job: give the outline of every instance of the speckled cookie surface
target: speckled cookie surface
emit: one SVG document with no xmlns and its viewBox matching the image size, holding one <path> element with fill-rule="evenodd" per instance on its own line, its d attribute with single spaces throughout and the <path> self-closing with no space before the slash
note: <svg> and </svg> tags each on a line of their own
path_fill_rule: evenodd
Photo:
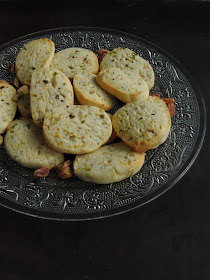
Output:
<svg viewBox="0 0 210 280">
<path fill-rule="evenodd" d="M 30 86 L 31 78 L 34 71 L 40 69 L 44 68 L 49 67 L 51 63 L 54 56 L 55 48 L 54 44 L 50 39 L 46 38 L 42 38 L 40 39 L 34 40 L 26 44 L 22 47 L 17 55 L 15 63 L 15 68 L 18 80 L 23 84 L 28 85 Z"/>
<path fill-rule="evenodd" d="M 115 67 L 111 68 L 107 68 L 101 71 L 97 74 L 96 81 L 101 87 L 112 95 L 114 96 L 125 103 L 133 102 L 135 101 L 142 100 L 147 100 L 149 96 L 149 89 L 145 81 L 136 73 L 132 71 L 126 69 L 122 69 Z"/>
<path fill-rule="evenodd" d="M 80 71 L 74 76 L 73 83 L 75 93 L 81 105 L 90 105 L 98 107 L 106 111 L 110 110 L 115 104 L 115 98 L 108 93 L 99 86 L 96 82 L 96 75 L 91 73 L 87 71 Z"/>
<path fill-rule="evenodd" d="M 121 47 L 120 47 L 113 50 L 106 55 L 102 60 L 100 66 L 100 71 L 104 69 L 112 67 L 116 67 L 124 69 L 128 69 L 132 71 L 136 72 L 145 80 L 150 90 L 154 85 L 154 73 L 152 68 L 150 64 L 144 59 L 138 55 L 133 51 L 127 48 Z"/>
<path fill-rule="evenodd" d="M 43 123 L 44 117 L 46 112 L 54 108 L 59 107 L 65 108 L 65 107 L 74 103 L 74 94 L 72 84 L 64 73 L 57 69 L 49 67 L 44 69 L 35 71 L 32 76 L 30 92 L 30 101 L 31 107 L 32 117 L 36 125 L 41 127 Z"/>
<path fill-rule="evenodd" d="M 97 150 L 91 153 L 82 155 L 77 155 L 74 161 L 74 172 L 76 176 L 85 181 L 91 182 L 99 184 L 106 184 L 120 181 L 129 177 L 137 173 L 141 168 L 144 162 L 145 157 L 145 153 L 138 153 L 129 147 L 123 142 L 112 144 L 101 147 Z"/>
<path fill-rule="evenodd" d="M 12 100 L 16 93 L 16 89 L 12 86 L 9 84 L 5 82 L 6 83 L 0 83 L 0 134 L 4 132 L 9 124 L 14 118 L 16 113 L 17 107 L 17 102 L 13 101 Z"/>
<path fill-rule="evenodd" d="M 21 118 L 23 119 L 18 119 L 10 123 L 9 127 L 8 127 L 6 135 L 4 139 L 4 145 L 7 152 L 10 157 L 21 165 L 28 168 L 37 169 L 43 167 L 52 168 L 64 161 L 64 157 L 62 153 L 59 153 L 51 149 L 46 143 L 44 139 L 42 134 L 42 130 L 34 125 L 33 120 L 28 118 Z"/>
<path fill-rule="evenodd" d="M 119 109 L 112 117 L 112 122 L 114 129 L 117 134 L 124 142 L 135 150 L 139 152 L 144 152 L 151 149 L 155 148 L 164 142 L 168 136 L 170 130 L 171 124 L 171 119 L 170 114 L 168 108 L 163 100 L 157 97 L 149 97 L 148 101 L 139 101 L 127 104 Z"/>
<path fill-rule="evenodd" d="M 44 136 L 48 144 L 54 149 L 63 153 L 78 154 L 91 152 L 97 149 L 106 142 L 109 138 L 112 132 L 112 124 L 109 116 L 105 111 L 94 106 L 80 105 L 71 105 L 65 109 L 56 108 L 48 112 L 45 117 L 43 125 L 43 130 Z"/>
<path fill-rule="evenodd" d="M 97 56 L 91 51 L 87 49 L 79 48 L 67 48 L 56 53 L 52 62 L 52 67 L 54 67 L 60 70 L 65 73 L 68 78 L 73 79 L 74 75 L 79 71 L 81 70 L 85 70 L 94 74 L 98 72 L 99 67 L 98 60 Z"/>
</svg>

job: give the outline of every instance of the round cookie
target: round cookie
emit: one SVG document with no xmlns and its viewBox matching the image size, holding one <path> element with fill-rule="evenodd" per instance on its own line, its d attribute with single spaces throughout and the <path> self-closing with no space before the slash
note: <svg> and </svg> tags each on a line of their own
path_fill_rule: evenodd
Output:
<svg viewBox="0 0 210 280">
<path fill-rule="evenodd" d="M 73 166 L 75 175 L 81 179 L 85 181 L 100 184 L 107 184 L 117 182 L 127 178 L 137 173 L 141 168 L 144 162 L 145 158 L 145 154 L 136 152 L 132 149 L 122 142 L 119 142 L 101 147 L 97 150 L 89 154 L 77 155 L 74 161 Z"/>
<path fill-rule="evenodd" d="M 46 38 L 42 38 L 40 39 L 34 40 L 26 44 L 22 47 L 17 55 L 15 63 L 15 69 L 17 76 L 18 79 L 22 84 L 30 86 L 31 78 L 34 71 L 40 69 L 44 68 L 49 67 L 51 63 L 54 56 L 55 48 L 54 44 L 50 39 Z"/>
<path fill-rule="evenodd" d="M 133 102 L 135 101 L 142 100 L 147 100 L 149 96 L 149 90 L 147 85 L 145 81 L 136 73 L 132 71 L 128 70 L 123 70 L 119 68 L 114 67 L 112 68 L 107 68 L 99 72 L 96 77 L 96 81 L 100 86 L 101 87 L 112 95 L 119 99 L 125 103 Z"/>
<path fill-rule="evenodd" d="M 87 49 L 79 48 L 67 48 L 56 53 L 52 62 L 52 66 L 64 72 L 69 79 L 73 79 L 73 78 L 76 73 L 77 72 L 81 70 L 85 70 L 91 73 L 95 74 L 97 73 L 99 68 L 98 59 L 96 55 L 91 51 Z"/>
<path fill-rule="evenodd" d="M 70 81 L 64 73 L 57 69 L 49 67 L 38 71 L 35 71 L 32 76 L 31 82 L 30 95 L 30 100 L 32 116 L 35 124 L 40 127 L 42 126 L 45 114 L 52 109 L 58 107 L 65 108 L 65 107 L 74 103 L 74 94 L 72 85 Z"/>
<path fill-rule="evenodd" d="M 110 110 L 115 104 L 115 98 L 101 88 L 96 82 L 96 75 L 86 71 L 80 71 L 74 76 L 73 83 L 74 88 L 77 98 L 81 105 L 89 105 L 98 107 L 106 111 Z"/>
<path fill-rule="evenodd" d="M 127 69 L 138 73 L 145 81 L 150 89 L 154 86 L 154 74 L 153 70 L 151 66 L 148 62 L 138 55 L 133 51 L 127 48 L 123 47 L 120 47 L 113 50 L 107 54 L 106 55 L 102 60 L 100 64 L 100 71 L 111 67 L 116 67 L 124 69 Z"/>
<path fill-rule="evenodd" d="M 163 100 L 155 96 L 150 98 L 146 101 L 139 101 L 127 104 L 119 109 L 112 117 L 112 123 L 115 131 L 118 136 L 128 145 L 138 152 L 144 152 L 151 149 L 155 148 L 164 142 L 167 138 L 169 134 L 171 126 L 171 119 L 169 111 L 167 106 Z"/>
<path fill-rule="evenodd" d="M 17 102 L 16 102 L 11 99 L 15 96 L 16 92 L 16 89 L 12 86 L 6 82 L 2 82 L 1 84 L 0 82 L 0 134 L 4 133 L 6 131 L 7 127 L 9 124 L 14 118 L 16 113 L 17 107 Z"/>
<path fill-rule="evenodd" d="M 81 105 L 71 105 L 66 108 L 56 108 L 48 112 L 45 116 L 43 127 L 43 133 L 46 141 L 54 150 L 65 153 L 76 154 L 86 153 L 91 152 L 97 149 L 106 142 L 109 138 L 112 132 L 112 124 L 110 118 L 107 113 L 103 110 L 93 106 Z"/>
<path fill-rule="evenodd" d="M 64 157 L 62 153 L 59 153 L 53 150 L 48 146 L 44 140 L 41 129 L 35 126 L 32 119 L 25 118 L 21 118 L 11 122 L 7 129 L 6 135 L 4 139 L 4 146 L 7 153 L 10 157 L 21 165 L 28 168 L 37 169 L 43 167 L 52 168 L 63 162 L 64 162 Z"/>
<path fill-rule="evenodd" d="M 24 95 L 20 96 L 19 100 L 18 101 L 18 109 L 22 117 L 31 117 L 30 99 L 30 95 L 28 94 L 26 95 Z"/>
</svg>

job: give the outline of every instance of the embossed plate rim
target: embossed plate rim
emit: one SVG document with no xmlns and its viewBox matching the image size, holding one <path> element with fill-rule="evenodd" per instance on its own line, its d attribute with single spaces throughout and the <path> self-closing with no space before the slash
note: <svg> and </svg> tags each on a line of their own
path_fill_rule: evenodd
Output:
<svg viewBox="0 0 210 280">
<path fill-rule="evenodd" d="M 0 205 L 1 205 L 14 211 L 27 215 L 39 218 L 63 221 L 73 221 L 90 220 L 108 217 L 116 215 L 132 210 L 145 204 L 150 202 L 164 193 L 177 183 L 190 168 L 194 162 L 198 155 L 202 146 L 205 137 L 206 125 L 206 111 L 203 97 L 200 89 L 198 85 L 194 80 L 191 75 L 180 62 L 176 59 L 170 54 L 161 48 L 150 42 L 135 35 L 120 31 L 116 30 L 97 27 L 77 26 L 73 27 L 65 27 L 49 29 L 40 31 L 25 35 L 0 46 L 0 51 L 1 51 L 13 44 L 38 36 L 42 36 L 46 34 L 59 32 L 63 32 L 68 31 L 68 32 L 83 31 L 104 32 L 114 34 L 120 36 L 124 36 L 139 42 L 147 46 L 152 48 L 162 54 L 172 62 L 185 76 L 192 87 L 196 94 L 196 98 L 199 106 L 200 112 L 200 124 L 198 136 L 193 149 L 191 152 L 189 157 L 182 167 L 176 175 L 177 177 L 171 179 L 165 184 L 160 188 L 154 191 L 150 194 L 142 198 L 136 202 L 133 202 L 127 205 L 106 211 L 102 211 L 98 213 L 72 214 L 61 214 L 50 212 L 46 212 L 24 206 L 11 201 L 3 197 L 0 197 Z"/>
</svg>

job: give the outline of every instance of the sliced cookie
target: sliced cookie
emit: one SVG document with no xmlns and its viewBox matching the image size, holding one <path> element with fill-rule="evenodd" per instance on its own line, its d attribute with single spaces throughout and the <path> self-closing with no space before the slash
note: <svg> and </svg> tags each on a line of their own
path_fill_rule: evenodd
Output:
<svg viewBox="0 0 210 280">
<path fill-rule="evenodd" d="M 145 158 L 145 154 L 136 152 L 132 149 L 122 142 L 112 144 L 101 147 L 97 150 L 91 153 L 82 155 L 77 155 L 74 161 L 73 166 L 75 175 L 81 179 L 85 181 L 100 184 L 106 184 L 120 181 L 129 177 L 137 173 L 141 168 L 144 162 Z"/>
<path fill-rule="evenodd" d="M 96 82 L 96 75 L 86 71 L 79 71 L 74 77 L 73 82 L 74 90 L 78 100 L 79 101 L 81 105 L 89 105 L 98 107 L 106 111 L 110 110 L 115 104 L 115 98 L 108 93 L 99 86 Z"/>
<path fill-rule="evenodd" d="M 119 68 L 114 67 L 112 68 L 107 68 L 101 71 L 97 74 L 96 81 L 100 86 L 102 88 L 111 94 L 125 103 L 133 102 L 139 100 L 147 100 L 149 96 L 149 89 L 145 81 L 136 73 L 129 70 L 123 70 Z"/>
<path fill-rule="evenodd" d="M 34 71 L 31 81 L 30 96 L 30 100 L 32 116 L 33 120 L 36 125 L 41 127 L 44 119 L 45 113 L 53 108 L 57 107 L 61 107 L 63 108 L 74 103 L 74 94 L 72 85 L 70 81 L 64 73 L 54 68 L 49 67 L 41 70 Z"/>
<path fill-rule="evenodd" d="M 106 54 L 102 60 L 100 64 L 100 71 L 111 67 L 116 67 L 124 69 L 127 69 L 138 73 L 145 81 L 150 89 L 154 86 L 154 74 L 153 70 L 151 66 L 148 62 L 138 55 L 133 51 L 127 48 L 121 47 L 119 47 Z"/>
<path fill-rule="evenodd" d="M 62 153 L 59 153 L 51 149 L 46 143 L 44 139 L 42 134 L 42 130 L 34 125 L 33 120 L 28 118 L 22 118 L 14 121 L 9 124 L 6 135 L 4 139 L 4 146 L 6 151 L 10 157 L 21 165 L 28 168 L 37 169 L 43 167 L 52 168 L 63 162 L 64 162 L 64 157 Z"/>
<path fill-rule="evenodd" d="M 17 102 L 13 101 L 12 99 L 16 94 L 16 89 L 12 86 L 6 82 L 1 82 L 0 85 L 0 134 L 4 133 L 6 130 L 6 129 L 9 124 L 14 118 L 16 113 L 17 107 Z"/>
<path fill-rule="evenodd" d="M 54 44 L 50 39 L 46 38 L 42 38 L 40 39 L 34 40 L 26 44 L 22 47 L 17 55 L 15 63 L 15 69 L 17 76 L 18 79 L 22 84 L 30 86 L 31 78 L 34 71 L 35 70 L 44 68 L 49 67 L 51 63 L 54 56 L 55 48 Z"/>
<path fill-rule="evenodd" d="M 139 101 L 127 104 L 119 109 L 112 117 L 112 122 L 114 129 L 119 137 L 128 145 L 138 152 L 144 152 L 151 149 L 155 148 L 164 142 L 168 136 L 171 126 L 171 119 L 169 111 L 167 106 L 163 100 L 157 97 L 149 97 L 148 101 Z"/>
<path fill-rule="evenodd" d="M 53 60 L 52 65 L 54 67 L 60 70 L 65 73 L 68 78 L 73 79 L 73 78 L 76 73 L 77 72 L 81 70 L 85 70 L 94 74 L 98 72 L 99 67 L 98 60 L 97 56 L 91 51 L 87 49 L 79 48 L 67 48 L 56 53 Z"/>
<path fill-rule="evenodd" d="M 20 98 L 18 100 L 18 109 L 22 117 L 25 117 L 30 118 L 31 116 L 30 100 L 30 95 L 28 94 L 29 95 L 24 95 L 20 96 Z"/>
<path fill-rule="evenodd" d="M 106 142 L 109 138 L 112 132 L 112 124 L 110 118 L 107 113 L 103 110 L 93 106 L 81 105 L 71 105 L 67 108 L 56 108 L 46 113 L 43 125 L 43 130 L 44 136 L 47 142 L 51 147 L 57 151 L 65 153 L 76 154 L 86 153 L 91 152 L 97 149 Z"/>
</svg>

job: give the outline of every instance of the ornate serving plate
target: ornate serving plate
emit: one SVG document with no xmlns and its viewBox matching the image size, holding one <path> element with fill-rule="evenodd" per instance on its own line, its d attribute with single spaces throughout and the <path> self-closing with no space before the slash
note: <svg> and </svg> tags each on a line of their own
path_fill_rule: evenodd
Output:
<svg viewBox="0 0 210 280">
<path fill-rule="evenodd" d="M 168 54 L 151 43 L 132 35 L 112 30 L 95 28 L 80 27 L 76 28 L 65 28 L 53 29 L 31 34 L 20 38 L 0 47 L 0 79 L 10 81 L 15 77 L 8 72 L 9 65 L 13 63 L 20 47 L 31 40 L 43 37 L 47 37 L 54 41 L 57 51 L 70 47 L 80 47 L 87 48 L 95 52 L 100 48 L 109 50 L 121 46 L 128 47 L 147 60 L 153 67 L 155 74 L 155 85 L 151 92 L 158 92 L 163 97 L 173 97 L 176 101 L 176 113 L 172 120 L 172 128 L 167 141 L 156 149 L 147 152 L 145 163 L 139 173 L 121 182 L 105 185 L 98 185 L 84 182 L 75 177 L 65 180 L 60 180 L 56 177 L 56 173 L 52 170 L 49 176 L 43 179 L 34 178 L 32 170 L 22 167 L 8 157 L 2 145 L 0 149 L 0 204 L 16 211 L 33 216 L 50 219 L 65 220 L 82 220 L 100 218 L 119 214 L 147 203 L 162 194 L 176 183 L 186 172 L 195 160 L 203 142 L 205 131 L 205 107 L 200 92 L 180 63 Z M 115 111 L 123 104 L 119 102 L 111 112 Z"/>
</svg>

